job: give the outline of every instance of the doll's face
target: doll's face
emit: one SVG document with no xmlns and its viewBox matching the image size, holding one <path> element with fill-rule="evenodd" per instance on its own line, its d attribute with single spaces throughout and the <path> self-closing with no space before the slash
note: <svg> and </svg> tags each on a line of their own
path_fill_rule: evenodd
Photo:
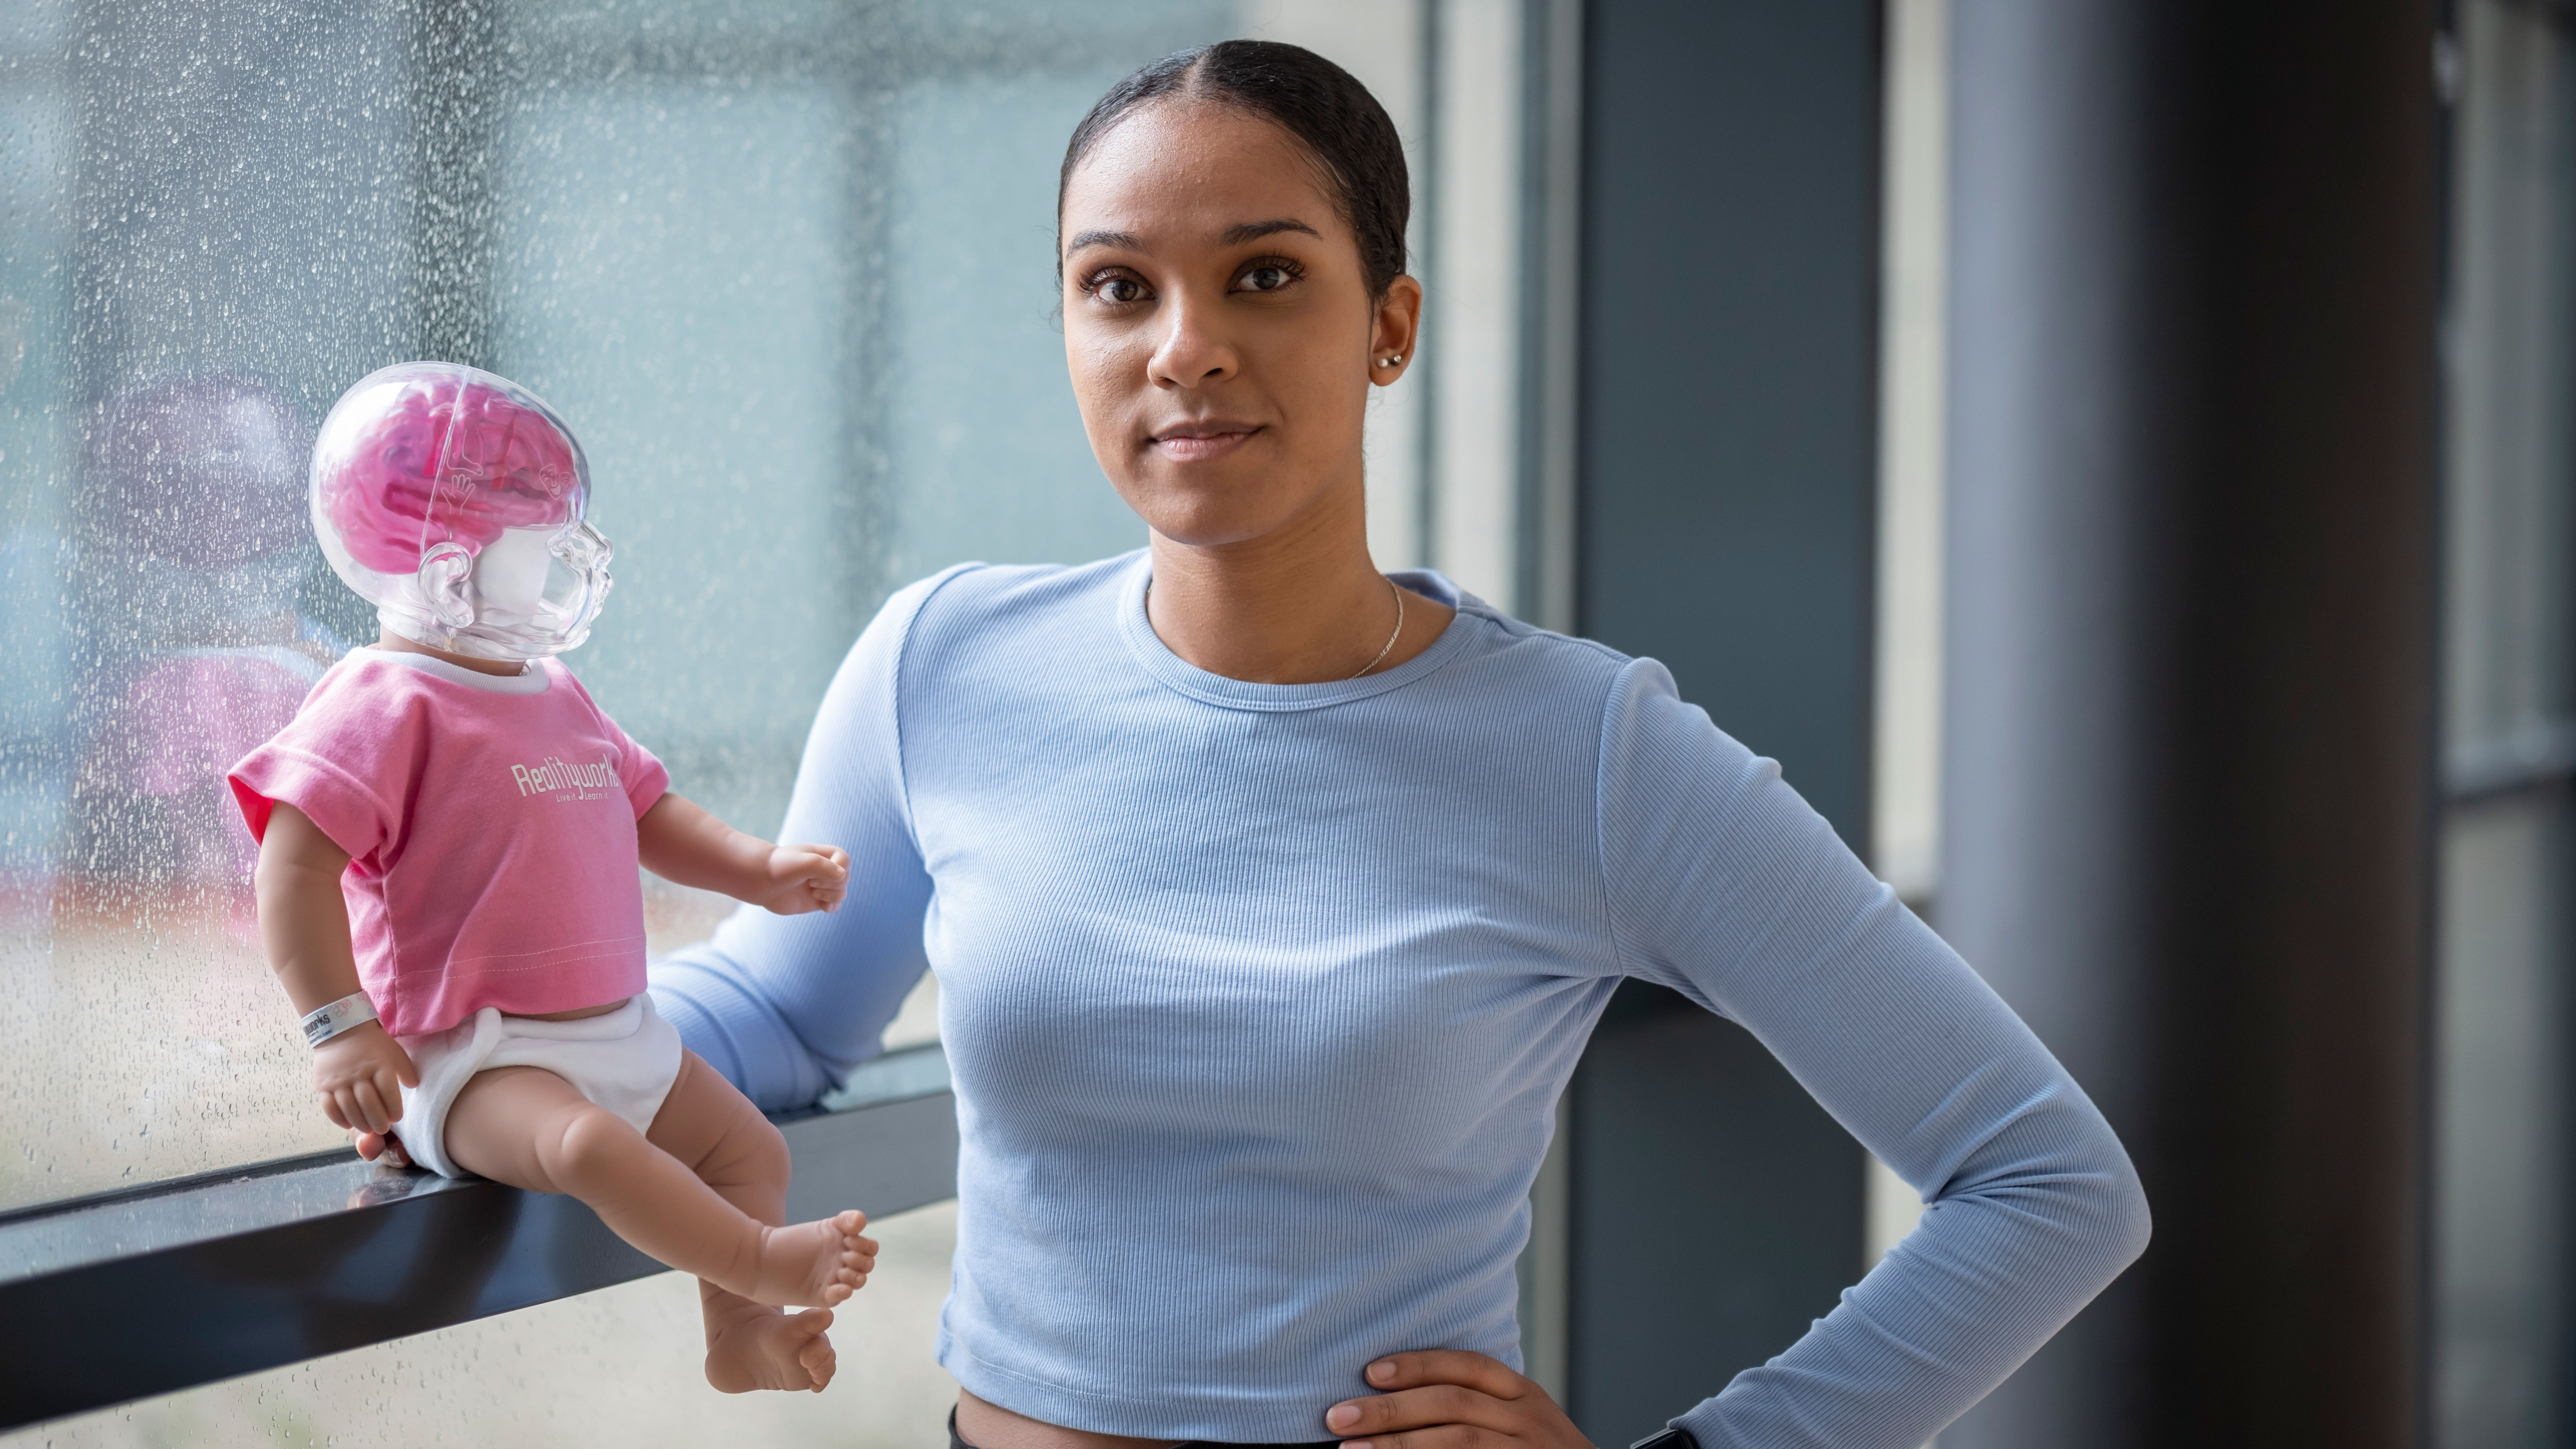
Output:
<svg viewBox="0 0 2576 1449">
<path fill-rule="evenodd" d="M 585 521 L 562 527 L 519 527 L 505 529 L 473 558 L 468 595 L 474 618 L 447 647 L 478 657 L 525 658 L 560 652 L 582 643 L 611 586 L 607 565 L 614 552 L 608 539 Z"/>
</svg>

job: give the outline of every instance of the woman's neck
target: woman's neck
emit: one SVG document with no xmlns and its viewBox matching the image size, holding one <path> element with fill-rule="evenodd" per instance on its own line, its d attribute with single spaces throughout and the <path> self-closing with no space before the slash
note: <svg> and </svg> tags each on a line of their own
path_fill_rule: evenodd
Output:
<svg viewBox="0 0 2576 1449">
<path fill-rule="evenodd" d="M 1380 673 L 1408 661 L 1437 639 L 1455 610 L 1409 591 L 1400 600 L 1368 554 L 1363 511 L 1352 508 L 1293 523 L 1261 538 L 1223 545 L 1189 545 L 1155 534 L 1151 540 L 1153 582 L 1147 601 L 1149 623 L 1172 653 L 1201 670 L 1246 682 L 1292 684 L 1339 681 L 1364 669 Z"/>
</svg>

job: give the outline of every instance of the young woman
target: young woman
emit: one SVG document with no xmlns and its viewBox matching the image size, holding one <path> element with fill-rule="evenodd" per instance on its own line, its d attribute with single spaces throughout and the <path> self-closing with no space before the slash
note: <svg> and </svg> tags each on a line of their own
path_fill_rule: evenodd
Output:
<svg viewBox="0 0 2576 1449">
<path fill-rule="evenodd" d="M 1361 437 L 1367 397 L 1410 365 L 1423 291 L 1403 270 L 1408 178 L 1385 112 L 1346 72 L 1293 46 L 1233 41 L 1160 60 L 1112 89 L 1074 133 L 1061 173 L 1059 254 L 1068 368 L 1100 467 L 1151 530 L 1146 550 L 1082 568 L 961 566 L 900 591 L 857 642 L 817 717 L 784 835 L 841 844 L 853 857 L 848 903 L 833 916 L 745 914 L 656 972 L 655 998 L 691 1047 L 766 1107 L 809 1104 L 867 1054 L 925 963 L 937 972 L 962 1134 L 958 1252 L 938 1352 L 963 1387 L 952 1432 L 973 1449 L 1143 1449 L 1180 1442 L 1353 1442 L 1380 1449 L 1582 1445 L 1580 1433 L 1516 1363 L 1514 1264 L 1557 1099 L 1605 1002 L 1624 976 L 1660 982 L 1749 1027 L 1856 1136 L 1933 1203 L 1921 1226 L 1800 1342 L 1673 1421 L 1701 1445 L 1913 1449 L 2011 1372 L 2144 1248 L 2148 1210 L 2125 1154 L 2086 1096 L 1999 999 L 1865 869 L 1778 775 L 1678 697 L 1660 665 L 1517 623 L 1427 572 L 1381 575 L 1365 547 Z"/>
</svg>

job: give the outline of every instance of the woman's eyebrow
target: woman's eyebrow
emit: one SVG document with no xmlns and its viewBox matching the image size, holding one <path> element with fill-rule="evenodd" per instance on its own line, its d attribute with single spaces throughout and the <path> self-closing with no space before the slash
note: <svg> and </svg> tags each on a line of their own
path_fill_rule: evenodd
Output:
<svg viewBox="0 0 2576 1449">
<path fill-rule="evenodd" d="M 1284 232 L 1298 232 L 1321 239 L 1320 232 L 1307 224 L 1293 218 L 1278 218 L 1265 221 L 1239 224 L 1228 229 L 1221 238 L 1222 245 L 1233 245 Z"/>
<path fill-rule="evenodd" d="M 1088 247 L 1105 246 L 1138 251 L 1146 250 L 1141 240 L 1131 233 L 1112 230 L 1091 230 L 1076 234 L 1066 245 L 1065 253 L 1068 257 Z"/>
</svg>

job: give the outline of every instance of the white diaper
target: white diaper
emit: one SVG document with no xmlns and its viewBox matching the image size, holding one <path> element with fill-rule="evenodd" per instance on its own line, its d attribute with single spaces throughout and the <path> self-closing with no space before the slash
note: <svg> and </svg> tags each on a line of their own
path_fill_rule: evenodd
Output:
<svg viewBox="0 0 2576 1449">
<path fill-rule="evenodd" d="M 506 1016 L 491 1006 L 480 1009 L 473 1018 L 441 1032 L 398 1038 L 418 1069 L 419 1086 L 402 1088 L 402 1116 L 392 1132 L 415 1164 L 450 1178 L 469 1176 L 446 1155 L 443 1139 L 445 1119 L 458 1093 L 477 1072 L 505 1066 L 538 1066 L 563 1078 L 586 1098 L 646 1132 L 676 1080 L 683 1050 L 677 1032 L 654 1009 L 648 995 L 639 993 L 614 1012 L 565 1022 Z"/>
</svg>

